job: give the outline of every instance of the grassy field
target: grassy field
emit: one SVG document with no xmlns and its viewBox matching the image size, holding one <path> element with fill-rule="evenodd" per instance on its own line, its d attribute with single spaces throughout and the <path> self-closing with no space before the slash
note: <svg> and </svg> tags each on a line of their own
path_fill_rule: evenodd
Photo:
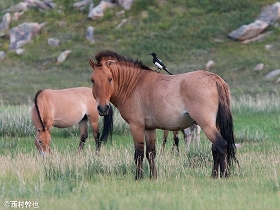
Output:
<svg viewBox="0 0 280 210">
<path fill-rule="evenodd" d="M 262 42 L 242 44 L 228 38 L 228 33 L 255 20 L 264 6 L 275 3 L 273 0 L 243 0 L 229 1 L 223 0 L 203 1 L 188 0 L 167 1 L 147 0 L 135 1 L 132 8 L 122 16 L 114 16 L 123 8 L 119 6 L 106 10 L 104 18 L 94 21 L 86 19 L 88 11 L 80 12 L 74 9 L 71 2 L 63 0 L 56 0 L 57 8 L 43 12 L 36 9 L 30 9 L 24 13 L 18 21 L 12 21 L 11 28 L 23 22 L 46 22 L 39 35 L 31 43 L 24 46 L 25 51 L 24 55 L 17 55 L 13 52 L 7 51 L 9 45 L 9 37 L 0 39 L 0 50 L 6 51 L 8 56 L 0 64 L 0 97 L 3 102 L 10 104 L 25 104 L 32 100 L 35 94 L 39 89 L 50 88 L 63 88 L 79 86 L 90 86 L 90 69 L 87 58 L 92 57 L 101 50 L 109 49 L 134 59 L 140 59 L 148 66 L 154 68 L 150 52 L 156 52 L 172 73 L 181 73 L 205 68 L 206 62 L 211 59 L 216 63 L 211 70 L 224 78 L 229 84 L 234 95 L 245 93 L 256 94 L 260 92 L 275 92 L 275 89 L 279 89 L 279 85 L 273 83 L 277 78 L 268 81 L 262 77 L 267 73 L 280 67 L 278 57 L 280 46 L 279 29 L 277 25 L 269 27 L 266 31 L 273 31 L 272 35 Z M 57 56 L 63 51 L 68 49 L 73 51 L 62 65 L 55 65 Z M 92 44 L 88 43 L 85 38 L 86 28 L 93 25 L 96 42 Z M 0 2 L 0 15 L 5 15 L 5 9 L 21 0 L 5 0 Z M 47 45 L 47 38 L 59 38 L 61 43 L 60 47 L 55 48 Z M 264 63 L 264 69 L 259 72 L 252 71 L 258 63 Z M 126 17 L 127 21 L 119 30 L 115 27 Z M 273 46 L 269 51 L 264 48 L 268 44 Z M 67 24 L 62 27 L 58 25 L 62 20 Z M 95 0 L 95 5 L 99 2 Z"/>
<path fill-rule="evenodd" d="M 9 37 L 0 38 L 0 49 L 8 52 L 6 57 L 0 64 L 0 209 L 10 209 L 13 201 L 20 202 L 24 201 L 38 202 L 39 209 L 135 209 L 208 209 L 251 210 L 278 209 L 280 205 L 280 131 L 280 112 L 279 84 L 274 83 L 277 78 L 270 80 L 264 79 L 265 74 L 279 67 L 280 33 L 278 23 L 266 30 L 273 31 L 272 35 L 260 43 L 241 44 L 228 38 L 228 33 L 244 24 L 252 23 L 265 5 L 276 3 L 271 0 L 237 0 L 233 1 L 221 0 L 187 0 L 168 1 L 148 0 L 137 0 L 129 11 L 122 16 L 115 16 L 122 8 L 118 6 L 107 10 L 103 19 L 93 21 L 86 19 L 88 13 L 75 10 L 72 6 L 73 1 L 55 0 L 58 8 L 44 12 L 36 9 L 30 9 L 17 21 L 12 21 L 11 28 L 25 21 L 32 22 L 47 23 L 39 35 L 29 44 L 24 46 L 26 52 L 22 55 L 7 51 L 9 44 Z M 34 144 L 35 129 L 30 118 L 30 108 L 34 95 L 39 89 L 50 88 L 65 88 L 79 86 L 90 86 L 90 68 L 87 60 L 103 49 L 114 50 L 119 53 L 136 59 L 140 58 L 144 64 L 154 69 L 150 52 L 156 52 L 172 73 L 181 73 L 205 68 L 206 62 L 211 59 L 216 63 L 211 70 L 224 78 L 229 84 L 233 100 L 232 107 L 236 142 L 243 146 L 236 152 L 242 169 L 236 168 L 230 179 L 214 179 L 210 178 L 212 162 L 211 145 L 202 133 L 200 148 L 191 147 L 190 153 L 185 153 L 185 144 L 180 136 L 180 155 L 171 154 L 172 139 L 170 134 L 164 153 L 160 153 L 162 135 L 162 131 L 158 131 L 157 140 L 157 154 L 158 180 L 150 180 L 147 159 L 144 164 L 144 180 L 134 182 L 135 168 L 133 159 L 134 147 L 127 125 L 116 112 L 113 140 L 102 146 L 100 154 L 96 155 L 92 132 L 82 154 L 76 155 L 79 140 L 78 127 L 52 130 L 52 145 L 53 155 L 47 158 L 40 156 Z M 94 26 L 95 44 L 89 44 L 84 38 L 87 26 Z M 73 50 L 67 60 L 59 66 L 55 64 L 57 56 L 66 49 Z M 5 14 L 4 10 L 21 0 L 0 0 L 0 17 Z M 61 39 L 61 47 L 53 48 L 46 44 L 49 37 Z M 252 70 L 259 63 L 264 63 L 264 70 L 256 72 Z M 127 21 L 119 30 L 115 27 L 126 17 Z M 58 26 L 61 20 L 67 24 L 62 27 Z M 273 46 L 269 51 L 264 48 L 268 44 Z M 94 0 L 96 6 L 100 1 Z"/>
<path fill-rule="evenodd" d="M 19 201 L 34 201 L 38 202 L 40 209 L 96 209 L 277 209 L 280 204 L 280 179 L 279 140 L 280 134 L 278 130 L 280 125 L 278 96 L 259 95 L 255 98 L 249 95 L 233 99 L 233 112 L 236 142 L 243 146 L 237 151 L 237 156 L 240 162 L 241 168 L 236 167 L 231 177 L 227 179 L 214 179 L 210 177 L 212 164 L 211 145 L 202 133 L 200 148 L 191 147 L 190 153 L 185 153 L 185 144 L 180 135 L 180 155 L 171 153 L 172 139 L 170 134 L 164 154 L 160 152 L 162 131 L 158 131 L 157 140 L 157 153 L 158 180 L 149 180 L 148 164 L 146 158 L 144 164 L 144 180 L 134 182 L 135 168 L 133 157 L 134 150 L 131 136 L 123 126 L 116 126 L 112 141 L 102 146 L 100 154 L 96 154 L 92 133 L 81 155 L 76 155 L 79 139 L 77 129 L 53 129 L 53 138 L 51 146 L 53 153 L 48 159 L 40 156 L 34 145 L 34 129 L 28 116 L 29 106 L 11 107 L 1 107 L 0 115 L 2 119 L 0 145 L 0 181 L 1 185 L 0 194 L 0 200 L 4 207 L 4 202 Z M 114 124 L 122 125 L 123 121 L 117 113 Z M 14 129 L 9 129 L 10 125 Z M 12 118 L 8 116 L 17 116 Z"/>
</svg>

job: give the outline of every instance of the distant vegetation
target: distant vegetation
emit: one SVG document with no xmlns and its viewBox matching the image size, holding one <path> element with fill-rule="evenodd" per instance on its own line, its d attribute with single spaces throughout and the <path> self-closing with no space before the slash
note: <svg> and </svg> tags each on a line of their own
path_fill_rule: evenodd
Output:
<svg viewBox="0 0 280 210">
<path fill-rule="evenodd" d="M 263 75 L 272 70 L 280 68 L 279 60 L 280 40 L 280 32 L 277 26 L 268 28 L 274 33 L 260 43 L 241 44 L 232 40 L 227 37 L 228 33 L 244 24 L 250 23 L 259 15 L 262 8 L 276 2 L 271 0 L 258 1 L 244 0 L 229 1 L 223 0 L 203 1 L 186 0 L 171 1 L 139 0 L 134 3 L 131 9 L 122 16 L 116 17 L 115 13 L 123 9 L 119 6 L 106 10 L 105 15 L 102 19 L 93 21 L 86 18 L 88 11 L 80 12 L 72 7 L 74 1 L 56 0 L 56 9 L 42 12 L 36 9 L 30 9 L 21 16 L 19 20 L 12 23 L 11 28 L 23 22 L 47 22 L 46 26 L 43 27 L 40 35 L 34 39 L 32 43 L 24 46 L 26 50 L 23 55 L 17 55 L 12 52 L 8 52 L 6 58 L 1 62 L 0 69 L 1 74 L 0 93 L 0 100 L 6 104 L 26 104 L 30 102 L 37 90 L 47 88 L 64 88 L 78 86 L 90 86 L 89 76 L 91 71 L 88 64 L 88 58 L 93 57 L 98 51 L 106 49 L 114 50 L 119 53 L 136 59 L 140 58 L 145 64 L 154 69 L 150 52 L 156 52 L 172 73 L 180 73 L 204 68 L 207 61 L 211 59 L 216 63 L 211 70 L 224 78 L 230 85 L 232 94 L 249 93 L 254 95 L 260 92 L 277 92 L 279 85 L 272 83 L 277 79 L 270 81 L 263 79 Z M 63 51 L 69 49 L 73 51 L 64 63 L 57 65 L 55 63 L 57 56 Z M 89 44 L 85 38 L 85 33 L 88 26 L 94 26 L 95 44 Z M 19 2 L 19 0 L 5 0 L 0 2 L 1 17 L 5 14 L 4 10 Z M 60 39 L 62 45 L 58 48 L 48 46 L 46 41 L 49 37 Z M 8 51 L 9 37 L 0 39 L 0 50 Z M 258 63 L 264 63 L 264 68 L 261 72 L 252 71 Z M 119 29 L 115 28 L 124 18 L 129 20 Z M 265 48 L 266 44 L 274 45 L 269 52 Z M 59 26 L 59 21 L 65 21 L 67 26 Z M 96 6 L 100 1 L 94 0 Z"/>
<path fill-rule="evenodd" d="M 174 1 L 148 0 L 136 0 L 131 9 L 122 16 L 115 17 L 115 13 L 123 9 L 119 6 L 106 10 L 104 18 L 94 21 L 86 19 L 87 12 L 80 12 L 72 8 L 74 1 L 56 0 L 57 9 L 42 12 L 31 8 L 17 21 L 12 23 L 12 27 L 24 22 L 47 22 L 40 35 L 34 39 L 32 43 L 24 46 L 26 50 L 22 56 L 9 51 L 6 58 L 0 62 L 0 149 L 0 210 L 8 201 L 36 201 L 41 209 L 119 209 L 218 209 L 279 209 L 280 175 L 279 142 L 280 110 L 279 85 L 274 80 L 266 80 L 262 76 L 275 69 L 280 69 L 279 55 L 280 49 L 280 31 L 278 25 L 268 28 L 274 33 L 262 42 L 243 45 L 228 38 L 228 33 L 244 24 L 250 23 L 259 15 L 262 7 L 276 2 L 271 0 L 178 0 Z M 83 152 L 77 156 L 76 151 L 79 141 L 78 126 L 67 129 L 53 128 L 51 145 L 52 155 L 46 158 L 39 155 L 34 143 L 35 129 L 31 121 L 30 111 L 33 98 L 38 89 L 51 88 L 65 88 L 77 86 L 91 86 L 90 78 L 91 70 L 88 64 L 88 58 L 105 49 L 114 50 L 119 53 L 136 59 L 140 58 L 147 66 L 154 68 L 150 54 L 155 51 L 172 73 L 181 73 L 198 69 L 204 69 L 208 60 L 212 60 L 216 63 L 210 70 L 220 75 L 229 83 L 232 95 L 232 108 L 236 143 L 242 144 L 236 155 L 242 168 L 235 167 L 231 177 L 225 180 L 210 178 L 212 164 L 211 143 L 202 132 L 200 148 L 191 147 L 190 152 L 186 153 L 184 139 L 180 136 L 180 156 L 170 153 L 173 142 L 170 134 L 164 153 L 160 153 L 162 136 L 162 131 L 157 129 L 157 160 L 158 180 L 149 180 L 148 161 L 144 158 L 144 180 L 134 182 L 135 164 L 133 159 L 134 147 L 128 126 L 116 110 L 114 123 L 115 127 L 112 140 L 102 145 L 99 155 L 95 154 L 95 144 L 91 130 Z M 4 10 L 21 0 L 0 0 L 0 17 L 5 14 Z M 94 26 L 95 44 L 89 44 L 84 37 L 88 26 Z M 64 63 L 55 65 L 57 57 L 63 50 L 73 50 Z M 62 45 L 57 49 L 46 44 L 49 37 L 60 39 Z M 0 38 L 0 50 L 7 51 L 9 43 L 9 37 Z M 261 72 L 253 70 L 258 63 L 264 63 L 264 68 Z M 119 29 L 115 29 L 124 17 L 129 20 Z M 65 21 L 67 26 L 59 27 L 59 21 Z M 273 46 L 269 52 L 264 46 L 268 44 Z M 94 0 L 96 6 L 100 0 Z"/>
</svg>

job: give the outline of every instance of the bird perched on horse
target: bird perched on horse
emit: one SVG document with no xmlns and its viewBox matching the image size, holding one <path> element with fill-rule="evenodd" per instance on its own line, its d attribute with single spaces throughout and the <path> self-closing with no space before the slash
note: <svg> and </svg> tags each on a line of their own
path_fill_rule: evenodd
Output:
<svg viewBox="0 0 280 210">
<path fill-rule="evenodd" d="M 169 72 L 163 62 L 158 58 L 156 53 L 151 53 L 150 55 L 154 56 L 153 57 L 153 61 L 154 65 L 158 67 L 159 70 L 163 70 L 162 69 L 166 71 L 166 72 L 171 75 L 173 74 Z"/>
</svg>

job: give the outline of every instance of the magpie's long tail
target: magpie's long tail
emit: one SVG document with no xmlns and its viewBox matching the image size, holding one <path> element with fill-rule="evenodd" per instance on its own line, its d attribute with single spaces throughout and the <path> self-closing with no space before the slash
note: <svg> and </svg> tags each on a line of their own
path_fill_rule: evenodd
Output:
<svg viewBox="0 0 280 210">
<path fill-rule="evenodd" d="M 167 68 L 164 68 L 164 70 L 170 75 L 174 75 L 168 71 Z"/>
</svg>

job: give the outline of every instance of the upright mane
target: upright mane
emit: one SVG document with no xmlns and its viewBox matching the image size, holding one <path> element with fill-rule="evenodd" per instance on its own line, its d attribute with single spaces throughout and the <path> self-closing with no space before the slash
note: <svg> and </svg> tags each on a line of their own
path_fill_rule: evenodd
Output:
<svg viewBox="0 0 280 210">
<path fill-rule="evenodd" d="M 127 58 L 122 55 L 119 54 L 113 51 L 105 50 L 107 51 L 101 51 L 97 54 L 95 56 L 96 62 L 97 60 L 97 65 L 101 65 L 101 61 L 103 60 L 107 60 L 112 59 L 119 61 L 117 62 L 122 62 L 127 64 L 131 64 L 144 70 L 153 70 L 151 69 L 145 65 L 144 65 L 140 59 L 134 60 L 131 58 Z"/>
</svg>

